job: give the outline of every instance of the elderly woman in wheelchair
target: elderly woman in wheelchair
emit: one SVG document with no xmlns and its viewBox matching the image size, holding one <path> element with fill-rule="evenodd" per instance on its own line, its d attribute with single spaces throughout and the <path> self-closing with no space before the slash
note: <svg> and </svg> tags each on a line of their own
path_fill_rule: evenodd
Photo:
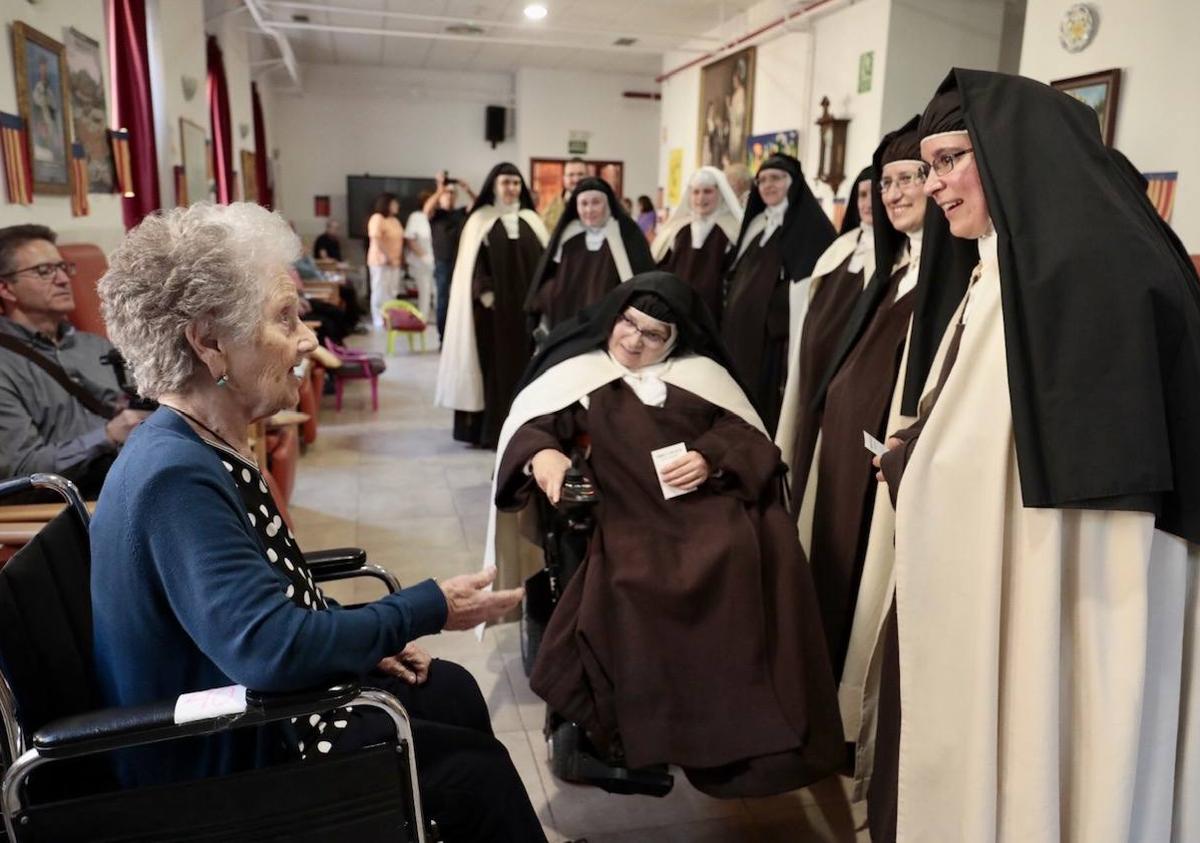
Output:
<svg viewBox="0 0 1200 843">
<path fill-rule="evenodd" d="M 299 384 L 292 370 L 315 345 L 313 333 L 299 320 L 297 294 L 286 269 L 299 253 L 299 242 L 283 219 L 253 204 L 200 204 L 149 217 L 126 236 L 99 287 L 110 336 L 127 359 L 142 393 L 161 405 L 130 440 L 110 473 L 91 524 L 94 654 L 97 677 L 105 705 L 133 706 L 236 683 L 263 691 L 294 692 L 351 679 L 396 695 L 411 715 L 421 801 L 448 840 L 543 841 L 544 835 L 507 752 L 492 734 L 486 705 L 471 675 L 453 663 L 433 660 L 412 641 L 444 629 L 463 629 L 501 616 L 520 602 L 520 590 L 489 592 L 490 573 L 420 583 L 359 607 L 341 607 L 323 594 L 257 466 L 247 438 L 253 421 L 296 404 Z M 281 760 L 313 759 L 380 742 L 393 726 L 377 710 L 356 706 L 270 726 L 141 747 L 121 754 L 117 776 L 125 786 L 173 782 L 258 767 Z"/>
<path fill-rule="evenodd" d="M 492 536 L 502 536 L 501 520 L 537 501 L 538 488 L 552 505 L 571 500 L 576 512 L 533 531 L 552 541 L 579 525 L 578 501 L 595 492 L 594 528 L 578 569 L 567 580 L 562 565 L 552 569 L 556 601 L 533 665 L 530 686 L 549 704 L 548 733 L 556 773 L 618 792 L 663 793 L 662 765 L 677 764 L 697 788 L 713 796 L 731 798 L 784 792 L 824 778 L 840 766 L 844 753 L 835 689 L 807 564 L 783 502 L 784 486 L 780 456 L 733 372 L 710 315 L 690 285 L 665 272 L 639 275 L 551 333 L 526 375 L 502 434 L 498 452 Z M 560 764 L 554 754 L 578 749 L 582 757 Z M 504 557 L 507 543 L 496 540 L 493 551 Z M 546 554 L 561 555 L 562 542 Z"/>
</svg>

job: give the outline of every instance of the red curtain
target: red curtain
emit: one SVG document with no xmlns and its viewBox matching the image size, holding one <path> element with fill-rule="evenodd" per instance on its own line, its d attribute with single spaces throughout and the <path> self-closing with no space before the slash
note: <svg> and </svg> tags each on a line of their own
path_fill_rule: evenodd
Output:
<svg viewBox="0 0 1200 843">
<path fill-rule="evenodd" d="M 123 219 L 127 229 L 135 227 L 145 215 L 161 208 L 153 111 L 150 86 L 149 56 L 147 42 L 145 0 L 107 0 L 107 16 L 109 35 L 110 74 L 113 98 L 115 127 L 127 129 L 129 133 L 129 148 L 134 196 L 123 198 Z"/>
<path fill-rule="evenodd" d="M 232 137 L 229 98 L 222 53 L 215 36 L 209 35 L 207 41 L 207 97 L 210 114 L 213 143 L 213 160 L 217 201 L 224 204 L 234 201 L 233 158 Z"/>
<path fill-rule="evenodd" d="M 266 140 L 265 125 L 257 83 L 251 82 L 253 125 L 256 152 L 255 159 L 255 178 L 259 204 L 268 209 L 273 209 L 273 192 L 268 180 L 268 149 Z"/>
</svg>

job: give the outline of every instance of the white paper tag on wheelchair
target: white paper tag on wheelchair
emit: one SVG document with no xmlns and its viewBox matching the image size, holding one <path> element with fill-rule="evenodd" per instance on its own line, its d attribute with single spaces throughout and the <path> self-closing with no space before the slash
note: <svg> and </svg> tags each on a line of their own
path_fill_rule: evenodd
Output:
<svg viewBox="0 0 1200 843">
<path fill-rule="evenodd" d="M 650 454 L 658 476 L 664 499 L 668 500 L 695 491 L 695 489 L 683 489 L 668 485 L 661 480 L 661 474 L 668 465 L 687 453 L 686 443 L 680 442 L 675 444 L 654 450 Z"/>
<path fill-rule="evenodd" d="M 177 725 L 191 722 L 244 713 L 247 707 L 246 698 L 246 688 L 240 684 L 180 695 L 177 699 L 174 711 L 174 721 Z"/>
</svg>

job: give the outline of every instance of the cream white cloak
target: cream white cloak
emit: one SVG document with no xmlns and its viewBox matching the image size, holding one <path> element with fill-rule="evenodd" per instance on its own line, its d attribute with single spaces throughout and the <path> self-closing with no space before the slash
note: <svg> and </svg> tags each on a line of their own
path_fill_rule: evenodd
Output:
<svg viewBox="0 0 1200 843">
<path fill-rule="evenodd" d="M 598 349 L 564 361 L 550 368 L 516 395 L 500 434 L 492 483 L 488 528 L 483 566 L 497 565 L 496 587 L 501 589 L 519 586 L 543 564 L 539 553 L 532 557 L 519 552 L 520 539 L 515 528 L 516 514 L 498 511 L 494 504 L 498 471 L 509 441 L 521 426 L 531 420 L 566 408 L 605 384 L 624 376 L 626 371 L 612 360 L 604 349 Z M 721 366 L 707 357 L 692 354 L 669 359 L 658 375 L 661 381 L 692 393 L 738 416 L 765 434 L 765 426 L 745 394 L 731 375 Z"/>
<path fill-rule="evenodd" d="M 501 216 L 501 210 L 493 205 L 486 205 L 471 214 L 464 226 L 451 281 L 446 334 L 439 362 L 434 401 L 437 406 L 454 410 L 477 412 L 484 410 L 483 383 L 476 340 L 472 291 L 475 266 L 479 251 L 493 225 Z M 522 209 L 517 216 L 526 222 L 544 247 L 549 238 L 541 219 L 533 209 Z"/>
<path fill-rule="evenodd" d="M 1197 810 L 1200 709 L 1196 697 L 1196 639 L 1200 632 L 1197 582 L 1200 548 L 1154 528 L 1154 516 L 1138 512 L 1025 508 L 1022 504 L 1006 367 L 1004 330 L 994 242 L 981 241 L 983 272 L 969 294 L 960 353 L 906 466 L 897 504 L 894 573 L 899 635 L 902 712 L 898 791 L 898 841 L 968 841 L 972 843 L 1115 843 L 1200 840 Z"/>
</svg>

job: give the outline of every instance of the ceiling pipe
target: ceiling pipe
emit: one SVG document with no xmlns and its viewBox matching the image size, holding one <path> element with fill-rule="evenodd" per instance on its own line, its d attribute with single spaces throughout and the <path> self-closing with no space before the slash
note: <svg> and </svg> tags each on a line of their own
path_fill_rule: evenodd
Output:
<svg viewBox="0 0 1200 843">
<path fill-rule="evenodd" d="M 727 42 L 720 47 L 663 73 L 654 80 L 660 84 L 683 71 L 700 64 L 705 64 L 731 51 L 776 29 L 783 28 L 775 37 L 795 30 L 790 26 L 797 21 L 806 20 L 818 10 L 823 14 L 831 13 L 841 7 L 857 2 L 857 0 L 814 0 L 803 5 L 795 14 L 787 13 L 776 19 Z"/>
<path fill-rule="evenodd" d="M 345 26 L 341 25 L 275 21 L 269 25 L 274 29 L 327 32 L 355 35 L 377 36 L 426 40 L 442 40 L 468 42 L 478 44 L 500 44 L 614 52 L 660 54 L 664 52 L 662 48 L 643 46 L 620 46 L 608 44 L 550 41 L 538 39 L 469 35 L 440 32 L 429 32 Z"/>
<path fill-rule="evenodd" d="M 273 8 L 363 16 L 377 18 L 406 20 L 436 23 L 480 25 L 484 27 L 514 29 L 529 31 L 596 36 L 656 38 L 677 43 L 688 41 L 708 42 L 719 45 L 722 39 L 712 36 L 699 36 L 677 33 L 583 29 L 537 24 L 536 29 L 525 23 L 393 11 L 352 8 L 328 4 L 305 2 L 294 2 L 290 0 L 263 0 L 263 5 Z"/>
<path fill-rule="evenodd" d="M 277 30 L 277 24 L 267 20 L 261 5 L 261 0 L 243 0 L 245 7 L 250 13 L 258 29 L 265 35 L 273 39 L 280 52 L 280 57 L 290 76 L 293 83 L 297 88 L 301 88 L 301 81 L 299 69 L 294 53 L 286 36 Z"/>
</svg>

